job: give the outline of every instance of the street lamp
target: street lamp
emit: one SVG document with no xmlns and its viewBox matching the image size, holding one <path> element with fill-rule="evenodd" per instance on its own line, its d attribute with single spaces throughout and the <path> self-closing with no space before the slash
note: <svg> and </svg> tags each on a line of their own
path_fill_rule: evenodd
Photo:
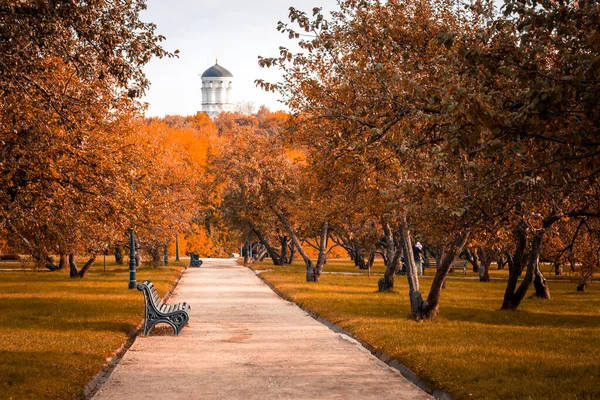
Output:
<svg viewBox="0 0 600 400">
<path fill-rule="evenodd" d="M 137 285 L 136 284 L 136 262 L 135 257 L 136 259 L 135 246 L 135 239 L 133 227 L 130 230 L 130 236 L 129 240 L 130 244 L 129 277 L 129 289 L 135 289 Z M 134 181 L 132 176 L 130 182 L 132 193 L 132 197 L 134 192 Z"/>
<path fill-rule="evenodd" d="M 136 258 L 135 249 L 135 239 L 134 232 L 132 228 L 130 228 L 130 253 L 129 258 L 130 256 L 129 265 L 129 289 L 136 289 L 136 263 L 135 256 Z"/>
</svg>

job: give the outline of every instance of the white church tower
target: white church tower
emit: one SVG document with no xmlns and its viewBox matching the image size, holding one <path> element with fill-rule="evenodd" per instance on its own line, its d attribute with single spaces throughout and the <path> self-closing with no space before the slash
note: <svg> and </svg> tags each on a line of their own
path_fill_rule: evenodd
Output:
<svg viewBox="0 0 600 400">
<path fill-rule="evenodd" d="M 215 65 L 206 70 L 201 76 L 202 82 L 202 111 L 207 113 L 211 117 L 221 112 L 233 111 L 232 94 L 232 89 L 233 77 L 232 73 L 225 68 L 218 64 L 218 59 Z"/>
</svg>

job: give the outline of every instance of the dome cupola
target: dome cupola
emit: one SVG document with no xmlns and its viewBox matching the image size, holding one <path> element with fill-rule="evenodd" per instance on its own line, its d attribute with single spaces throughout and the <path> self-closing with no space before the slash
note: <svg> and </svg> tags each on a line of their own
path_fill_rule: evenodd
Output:
<svg viewBox="0 0 600 400">
<path fill-rule="evenodd" d="M 202 73 L 201 77 L 202 83 L 202 110 L 212 117 L 222 112 L 233 111 L 232 97 L 233 79 L 233 74 L 228 70 L 219 64 L 217 59 L 215 64 Z"/>
<path fill-rule="evenodd" d="M 220 78 L 233 77 L 232 73 L 230 71 L 218 64 L 217 60 L 216 64 L 206 70 L 201 76 L 201 78 Z"/>
</svg>

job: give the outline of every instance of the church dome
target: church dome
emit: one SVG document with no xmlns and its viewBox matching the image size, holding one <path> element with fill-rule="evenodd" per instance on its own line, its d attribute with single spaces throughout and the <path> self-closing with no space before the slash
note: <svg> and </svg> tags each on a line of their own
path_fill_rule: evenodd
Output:
<svg viewBox="0 0 600 400">
<path fill-rule="evenodd" d="M 216 64 L 206 70 L 201 76 L 201 78 L 216 78 L 229 77 L 233 77 L 232 73 L 230 71 L 216 63 Z"/>
</svg>

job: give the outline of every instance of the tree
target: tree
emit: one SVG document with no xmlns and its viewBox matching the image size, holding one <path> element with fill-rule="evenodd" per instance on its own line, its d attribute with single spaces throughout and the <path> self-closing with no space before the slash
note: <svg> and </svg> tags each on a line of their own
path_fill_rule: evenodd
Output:
<svg viewBox="0 0 600 400">
<path fill-rule="evenodd" d="M 308 161 L 327 166 L 322 171 L 337 171 L 342 163 L 364 165 L 353 170 L 377 181 L 383 197 L 393 204 L 394 231 L 407 261 L 412 313 L 415 318 L 433 318 L 437 313 L 441 290 L 452 263 L 472 235 L 483 248 L 505 248 L 510 272 L 503 308 L 516 309 L 532 284 L 538 297 L 549 298 L 549 291 L 540 267 L 540 253 L 546 232 L 556 223 L 566 218 L 597 218 L 600 207 L 597 202 L 598 148 L 598 69 L 589 67 L 598 64 L 597 36 L 589 21 L 598 21 L 598 9 L 593 2 L 506 2 L 503 16 L 494 15 L 489 3 L 477 3 L 466 12 L 446 2 L 389 1 L 385 3 L 347 0 L 329 21 L 315 8 L 312 16 L 291 8 L 290 19 L 304 31 L 303 35 L 281 22 L 278 29 L 297 40 L 303 52 L 295 54 L 282 47 L 279 58 L 263 58 L 260 65 L 280 67 L 285 77 L 281 85 L 258 81 L 265 89 L 279 91 L 304 126 L 297 139 L 309 149 Z M 422 300 L 412 258 L 411 231 L 415 227 L 439 248 L 439 267 L 426 300 Z M 525 278 L 518 286 L 518 278 L 525 269 Z M 416 224 L 417 217 L 428 224 Z"/>
<path fill-rule="evenodd" d="M 548 288 L 539 267 L 539 258 L 545 236 L 552 226 L 566 218 L 598 218 L 599 203 L 594 199 L 598 189 L 597 175 L 600 167 L 598 133 L 600 111 L 598 107 L 599 84 L 597 68 L 589 68 L 599 62 L 598 41 L 593 21 L 599 21 L 600 13 L 595 2 L 519 2 L 507 0 L 501 16 L 493 16 L 484 7 L 477 7 L 476 12 L 486 23 L 467 36 L 455 31 L 442 36 L 446 46 L 459 46 L 455 62 L 458 74 L 448 92 L 455 94 L 449 104 L 461 104 L 451 112 L 463 115 L 457 119 L 484 144 L 480 149 L 479 168 L 486 178 L 481 180 L 479 191 L 495 188 L 495 193 L 505 198 L 506 214 L 505 232 L 512 228 L 514 238 L 509 259 L 510 276 L 503 306 L 508 309 L 517 308 L 532 283 L 538 297 L 549 298 Z M 517 288 L 517 280 L 526 265 L 527 272 L 523 281 Z M 463 134 L 462 141 L 470 140 Z"/>
<path fill-rule="evenodd" d="M 144 0 L 111 2 L 49 1 L 11 1 L 0 4 L 2 23 L 0 31 L 0 138 L 3 144 L 0 156 L 1 184 L 5 189 L 0 196 L 0 223 L 17 246 L 33 255 L 36 261 L 53 269 L 57 268 L 49 254 L 71 254 L 73 262 L 76 253 L 89 253 L 91 258 L 121 234 L 130 223 L 123 218 L 117 219 L 114 215 L 132 215 L 123 212 L 123 199 L 128 198 L 130 174 L 139 174 L 139 168 L 130 161 L 139 159 L 128 140 L 134 133 L 132 127 L 142 105 L 137 101 L 149 84 L 141 68 L 154 56 L 173 56 L 159 45 L 164 38 L 155 34 L 155 26 L 141 21 L 138 14 L 146 7 Z M 92 263 L 76 273 L 82 277 Z"/>
<path fill-rule="evenodd" d="M 312 19 L 302 12 L 292 9 L 289 16 L 312 38 L 298 40 L 305 53 L 293 54 L 283 47 L 280 58 L 260 59 L 263 66 L 278 66 L 284 71 L 284 82 L 278 85 L 260 82 L 265 89 L 280 91 L 291 109 L 298 113 L 302 129 L 296 139 L 311 150 L 308 159 L 326 173 L 351 165 L 350 178 L 373 183 L 375 202 L 382 206 L 388 267 L 380 288 L 387 291 L 393 284 L 393 273 L 397 268 L 401 253 L 407 261 L 412 313 L 415 318 L 434 318 L 437 312 L 441 287 L 454 259 L 466 242 L 469 234 L 466 223 L 473 218 L 465 187 L 459 183 L 464 179 L 461 169 L 461 158 L 452 142 L 445 140 L 443 135 L 448 123 L 436 102 L 436 82 L 443 82 L 440 65 L 445 65 L 452 53 L 437 43 L 438 34 L 459 24 L 448 3 L 399 1 L 377 2 L 344 1 L 329 21 L 315 8 Z M 431 215 L 442 224 L 436 228 L 444 234 L 444 254 L 427 302 L 422 299 L 412 253 L 410 230 L 417 214 L 427 221 Z M 298 39 L 300 34 L 282 22 L 278 30 Z M 444 197 L 444 202 L 426 204 L 420 199 Z M 415 178 L 417 167 L 433 157 L 436 163 L 426 164 Z"/>
<path fill-rule="evenodd" d="M 275 265 L 282 264 L 288 241 L 301 256 L 305 264 L 307 281 L 319 281 L 328 251 L 329 229 L 330 224 L 327 203 L 320 195 L 323 189 L 307 164 L 306 155 L 301 148 L 288 146 L 284 132 L 288 129 L 288 115 L 284 113 L 269 113 L 263 108 L 255 116 L 250 117 L 231 114 L 222 115 L 217 121 L 221 136 L 228 138 L 220 150 L 219 157 L 214 163 L 216 182 L 225 182 L 221 190 L 224 209 L 223 213 L 234 226 L 238 227 L 241 237 L 250 232 L 256 236 Z M 319 253 L 315 263 L 304 248 L 309 239 L 316 239 L 315 245 Z M 271 243 L 274 236 L 281 246 L 278 250 Z"/>
</svg>

